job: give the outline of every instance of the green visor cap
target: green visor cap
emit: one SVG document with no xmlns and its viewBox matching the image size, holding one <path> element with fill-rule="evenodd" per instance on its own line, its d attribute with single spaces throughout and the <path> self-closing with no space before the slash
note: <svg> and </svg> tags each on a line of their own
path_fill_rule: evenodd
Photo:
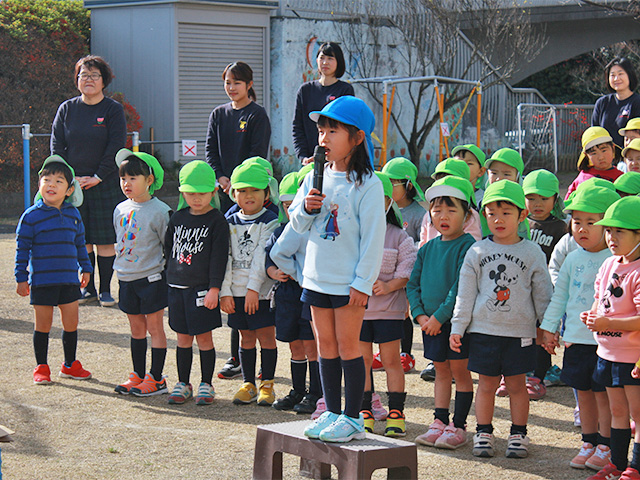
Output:
<svg viewBox="0 0 640 480">
<path fill-rule="evenodd" d="M 149 188 L 149 193 L 152 194 L 163 186 L 164 172 L 162 167 L 156 158 L 149 154 L 142 152 L 134 152 L 124 148 L 118 151 L 115 157 L 116 166 L 117 165 L 119 169 L 121 165 L 129 156 L 134 156 L 138 158 L 148 165 L 154 177 L 154 181 Z"/>
<path fill-rule="evenodd" d="M 559 193 L 559 180 L 554 174 L 544 169 L 540 169 L 531 172 L 525 176 L 522 185 L 525 195 L 537 194 L 543 197 L 551 197 Z"/>
<path fill-rule="evenodd" d="M 470 170 L 467 164 L 462 160 L 452 158 L 448 158 L 437 164 L 434 173 L 431 175 L 434 179 L 436 175 L 440 173 L 444 173 L 456 176 L 464 179 L 469 180 L 470 176 Z"/>
<path fill-rule="evenodd" d="M 75 170 L 59 155 L 51 155 L 45 159 L 41 168 L 38 173 L 40 176 L 46 166 L 52 163 L 60 163 L 65 165 L 70 170 L 73 179 L 70 187 L 73 186 L 74 190 L 72 194 L 64 200 L 75 207 L 81 206 L 84 198 L 82 190 L 79 183 L 75 177 Z M 34 198 L 34 203 L 42 197 L 38 191 Z"/>
<path fill-rule="evenodd" d="M 611 205 L 606 211 L 603 219 L 594 224 L 608 227 L 621 228 L 625 229 L 636 230 L 640 230 L 640 215 L 637 214 L 640 210 L 640 197 L 636 196 L 629 196 L 620 199 Z"/>
<path fill-rule="evenodd" d="M 271 163 L 267 160 L 259 156 L 256 156 L 245 159 L 242 163 L 243 164 L 248 164 L 255 163 L 260 165 L 267 169 L 267 173 L 271 176 L 273 176 L 273 168 Z"/>
<path fill-rule="evenodd" d="M 382 172 L 387 175 L 390 179 L 399 180 L 406 180 L 410 182 L 417 193 L 418 199 L 423 202 L 424 196 L 420 187 L 417 181 L 418 169 L 415 164 L 405 157 L 395 157 L 385 164 L 382 169 Z"/>
<path fill-rule="evenodd" d="M 390 198 L 392 198 L 393 190 L 393 186 L 390 179 L 388 175 L 382 172 L 375 171 L 375 175 L 378 177 L 382 183 L 384 195 Z"/>
<path fill-rule="evenodd" d="M 591 188 L 595 186 L 606 188 L 615 192 L 616 191 L 615 187 L 611 181 L 596 177 L 592 177 L 579 184 L 576 189 L 569 196 L 565 202 L 565 210 L 569 209 L 569 207 L 574 198 L 580 190 Z"/>
<path fill-rule="evenodd" d="M 620 199 L 620 195 L 616 193 L 613 189 L 595 185 L 585 188 L 577 190 L 572 198 L 570 203 L 565 209 L 565 211 L 582 211 L 590 213 L 603 213 L 615 202 Z"/>
<path fill-rule="evenodd" d="M 488 168 L 493 161 L 499 161 L 508 165 L 514 168 L 522 175 L 524 170 L 524 163 L 521 156 L 516 150 L 509 148 L 502 148 L 493 153 L 493 155 L 486 161 L 485 166 Z"/>
<path fill-rule="evenodd" d="M 230 181 L 231 185 L 231 188 L 235 190 L 243 188 L 248 188 L 265 189 L 269 186 L 270 178 L 271 178 L 264 166 L 257 163 L 243 163 L 235 168 L 232 173 Z"/>
<path fill-rule="evenodd" d="M 509 180 L 500 180 L 489 185 L 485 191 L 482 201 L 482 205 L 483 209 L 489 203 L 500 201 L 504 201 L 509 202 L 521 209 L 525 209 L 525 197 L 523 189 L 519 184 Z"/>
<path fill-rule="evenodd" d="M 299 184 L 298 171 L 289 173 L 283 177 L 279 185 L 279 197 L 280 201 L 289 201 L 293 200 L 299 188 Z"/>
<path fill-rule="evenodd" d="M 477 146 L 473 144 L 467 144 L 463 145 L 456 146 L 451 153 L 454 157 L 458 152 L 465 151 L 469 151 L 475 156 L 479 163 L 482 168 L 485 165 L 486 157 L 485 153 Z"/>
<path fill-rule="evenodd" d="M 306 175 L 314 171 L 314 162 L 312 162 L 302 167 L 298 172 L 298 178 L 299 184 L 302 184 Z"/>
<path fill-rule="evenodd" d="M 460 199 L 469 203 L 470 204 L 475 204 L 475 200 L 473 187 L 470 181 L 456 176 L 448 176 L 438 180 L 432 184 L 432 186 L 426 190 L 426 200 L 429 202 L 438 197 L 442 197 L 446 196 Z"/>
<path fill-rule="evenodd" d="M 216 179 L 215 172 L 209 164 L 200 160 L 193 160 L 182 167 L 179 173 L 179 186 L 178 190 L 181 192 L 194 193 L 199 193 L 214 192 L 216 188 Z"/>
<path fill-rule="evenodd" d="M 626 172 L 615 180 L 613 184 L 616 190 L 620 191 L 627 194 L 636 195 L 640 194 L 640 172 Z"/>
</svg>

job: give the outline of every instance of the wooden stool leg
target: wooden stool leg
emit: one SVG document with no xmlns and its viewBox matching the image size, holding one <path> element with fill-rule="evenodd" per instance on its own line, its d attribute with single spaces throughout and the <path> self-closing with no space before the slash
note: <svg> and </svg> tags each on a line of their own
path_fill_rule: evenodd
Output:
<svg viewBox="0 0 640 480">
<path fill-rule="evenodd" d="M 321 480 L 331 479 L 331 465 L 317 461 L 304 458 L 300 458 L 300 475 L 309 478 Z"/>
<path fill-rule="evenodd" d="M 283 476 L 282 452 L 274 450 L 273 441 L 272 436 L 262 430 L 258 430 L 256 437 L 256 444 L 254 458 L 253 474 L 252 478 L 255 480 L 282 480 Z"/>
<path fill-rule="evenodd" d="M 416 479 L 415 472 L 412 472 L 411 468 L 405 466 L 403 467 L 396 467 L 388 469 L 387 480 L 397 480 Z"/>
</svg>

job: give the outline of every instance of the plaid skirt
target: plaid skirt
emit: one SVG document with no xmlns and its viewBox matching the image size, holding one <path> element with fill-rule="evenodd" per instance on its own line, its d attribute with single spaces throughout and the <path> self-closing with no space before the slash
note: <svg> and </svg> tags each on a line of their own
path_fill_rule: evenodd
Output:
<svg viewBox="0 0 640 480">
<path fill-rule="evenodd" d="M 119 185 L 119 179 L 116 175 L 110 178 L 89 189 L 83 190 L 84 198 L 83 204 L 78 209 L 80 212 L 85 229 L 85 238 L 86 244 L 95 245 L 107 245 L 116 243 L 116 236 L 113 224 L 113 212 L 116 206 L 125 199 Z"/>
</svg>

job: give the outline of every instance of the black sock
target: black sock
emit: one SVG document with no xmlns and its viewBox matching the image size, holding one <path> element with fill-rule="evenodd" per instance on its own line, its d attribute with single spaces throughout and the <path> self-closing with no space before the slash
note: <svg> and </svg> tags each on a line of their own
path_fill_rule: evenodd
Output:
<svg viewBox="0 0 640 480">
<path fill-rule="evenodd" d="M 411 355 L 413 339 L 413 323 L 410 317 L 407 317 L 403 322 L 403 338 L 401 341 L 401 353 L 406 353 Z"/>
<path fill-rule="evenodd" d="M 322 387 L 320 379 L 319 366 L 317 359 L 316 361 L 308 361 L 309 377 L 309 393 L 316 396 L 321 397 L 322 395 Z"/>
<path fill-rule="evenodd" d="M 434 414 L 434 418 L 439 420 L 446 425 L 450 424 L 449 423 L 449 409 L 445 408 L 435 408 Z"/>
<path fill-rule="evenodd" d="M 213 374 L 215 369 L 216 356 L 216 352 L 215 348 L 208 350 L 200 350 L 201 381 L 203 383 L 211 385 L 212 383 Z"/>
<path fill-rule="evenodd" d="M 341 360 L 342 368 L 344 373 L 345 385 L 345 405 L 344 414 L 353 418 L 358 418 L 364 390 L 365 382 L 365 375 L 366 375 L 363 357 L 359 357 L 349 360 Z"/>
<path fill-rule="evenodd" d="M 304 360 L 297 360 L 291 359 L 290 364 L 292 383 L 292 387 L 295 392 L 302 394 L 306 393 L 306 383 L 307 363 L 306 359 Z"/>
<path fill-rule="evenodd" d="M 236 361 L 240 362 L 240 348 L 239 343 L 240 341 L 239 330 L 231 328 L 230 339 L 231 356 L 236 359 Z"/>
<path fill-rule="evenodd" d="M 193 351 L 192 347 L 185 348 L 181 347 L 176 347 L 176 357 L 178 376 L 179 381 L 186 384 L 190 384 L 190 376 L 192 365 Z"/>
<path fill-rule="evenodd" d="M 87 285 L 85 288 L 86 291 L 96 295 L 95 279 L 95 275 L 91 272 L 90 277 Z M 93 251 L 88 253 L 89 262 L 93 268 L 94 273 L 95 272 L 95 252 Z"/>
<path fill-rule="evenodd" d="M 369 389 L 369 391 L 364 391 L 363 394 L 363 399 L 361 405 L 361 410 L 365 410 L 370 411 L 372 410 L 372 393 Z"/>
<path fill-rule="evenodd" d="M 156 381 L 160 381 L 162 377 L 162 373 L 164 368 L 165 359 L 166 359 L 167 348 L 151 348 L 151 367 L 150 372 Z"/>
<path fill-rule="evenodd" d="M 633 468 L 640 471 L 640 443 L 635 443 L 634 441 L 632 453 L 632 458 L 629 467 Z"/>
<path fill-rule="evenodd" d="M 543 381 L 545 376 L 547 372 L 551 366 L 551 355 L 540 345 L 536 345 L 536 366 L 534 372 L 534 376 Z"/>
<path fill-rule="evenodd" d="M 397 410 L 403 413 L 406 397 L 406 392 L 387 392 L 388 398 L 389 410 Z"/>
<path fill-rule="evenodd" d="M 106 257 L 98 255 L 97 260 L 100 282 L 99 289 L 100 293 L 110 293 L 110 285 L 113 274 L 113 266 L 115 258 L 115 255 Z"/>
<path fill-rule="evenodd" d="M 76 359 L 77 342 L 78 338 L 77 330 L 71 332 L 63 330 L 62 335 L 62 342 L 65 361 L 65 365 L 70 368 L 72 364 Z"/>
<path fill-rule="evenodd" d="M 339 357 L 331 359 L 319 357 L 319 372 L 320 372 L 323 394 L 327 410 L 339 415 L 342 413 L 341 408 L 341 396 L 342 374 L 341 362 Z"/>
<path fill-rule="evenodd" d="M 239 353 L 239 359 L 243 376 L 243 381 L 255 385 L 255 372 L 256 360 L 257 352 L 255 347 L 251 349 L 240 348 Z"/>
<path fill-rule="evenodd" d="M 261 357 L 262 379 L 264 381 L 269 380 L 273 380 L 275 376 L 275 372 L 277 361 L 277 348 L 269 349 L 261 348 Z"/>
<path fill-rule="evenodd" d="M 631 428 L 621 429 L 611 428 L 611 439 L 610 443 L 611 453 L 611 463 L 613 463 L 618 470 L 623 471 L 628 467 L 628 449 L 630 441 L 631 432 Z"/>
<path fill-rule="evenodd" d="M 140 339 L 131 338 L 130 342 L 133 367 L 134 372 L 141 378 L 144 378 L 146 371 L 147 337 Z"/>
<path fill-rule="evenodd" d="M 583 443 L 589 443 L 595 447 L 598 443 L 598 434 L 596 433 L 587 434 L 583 433 L 582 435 L 582 439 Z"/>
<path fill-rule="evenodd" d="M 526 436 L 527 434 L 527 425 L 520 425 L 512 424 L 511 427 L 510 431 L 510 435 L 514 435 L 519 434 Z"/>
<path fill-rule="evenodd" d="M 610 446 L 610 437 L 604 437 L 600 434 L 598 432 L 597 440 L 597 444 L 600 445 Z"/>
<path fill-rule="evenodd" d="M 371 368 L 368 373 L 370 377 L 371 391 L 371 392 L 375 392 L 375 387 L 374 380 L 373 371 Z"/>
<path fill-rule="evenodd" d="M 48 350 L 49 334 L 48 332 L 40 332 L 34 330 L 33 339 L 33 343 L 35 356 L 37 365 L 47 364 Z"/>
<path fill-rule="evenodd" d="M 484 433 L 493 434 L 494 428 L 493 430 L 493 426 L 490 422 L 490 424 L 477 424 L 476 431 L 478 433 Z"/>
<path fill-rule="evenodd" d="M 456 391 L 455 395 L 454 408 L 453 422 L 455 427 L 458 428 L 466 429 L 466 423 L 469 412 L 472 405 L 473 397 L 473 391 L 467 392 Z"/>
</svg>

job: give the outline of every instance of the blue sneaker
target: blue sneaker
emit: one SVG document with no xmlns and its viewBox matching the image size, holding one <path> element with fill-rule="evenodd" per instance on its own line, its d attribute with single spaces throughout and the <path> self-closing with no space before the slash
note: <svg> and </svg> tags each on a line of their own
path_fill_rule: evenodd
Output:
<svg viewBox="0 0 640 480">
<path fill-rule="evenodd" d="M 557 365 L 553 365 L 547 372 L 544 379 L 544 383 L 546 387 L 553 386 L 557 386 L 564 385 L 560 378 L 562 370 Z"/>
<path fill-rule="evenodd" d="M 339 418 L 339 415 L 334 413 L 330 411 L 326 411 L 304 429 L 304 435 L 311 439 L 318 439 L 321 432 Z"/>
<path fill-rule="evenodd" d="M 116 303 L 115 299 L 113 298 L 109 292 L 103 292 L 99 294 L 99 302 L 102 307 L 111 307 L 115 305 Z"/>
<path fill-rule="evenodd" d="M 358 419 L 341 414 L 338 419 L 329 426 L 320 432 L 319 439 L 326 442 L 334 442 L 341 443 L 348 442 L 353 439 L 362 439 L 366 438 L 366 434 L 364 426 L 364 420 L 361 414 Z"/>
</svg>

